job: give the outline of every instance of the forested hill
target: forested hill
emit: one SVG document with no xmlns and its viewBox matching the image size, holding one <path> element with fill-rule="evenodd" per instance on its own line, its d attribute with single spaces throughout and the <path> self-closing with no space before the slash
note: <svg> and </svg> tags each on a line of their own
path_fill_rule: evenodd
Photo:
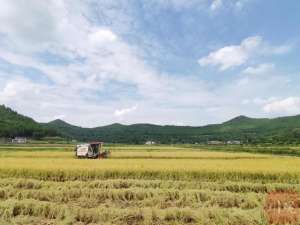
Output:
<svg viewBox="0 0 300 225">
<path fill-rule="evenodd" d="M 28 117 L 21 115 L 9 108 L 4 106 L 5 105 L 0 105 L 0 137 L 11 137 L 22 136 L 27 137 L 38 138 L 48 136 L 57 136 L 61 134 L 55 129 L 50 129 L 45 127 L 39 123 Z"/>
<path fill-rule="evenodd" d="M 69 139 L 76 139 L 81 141 L 94 140 L 102 140 L 106 142 L 123 143 L 143 143 L 150 140 L 160 143 L 201 143 L 214 140 L 224 141 L 233 140 L 239 140 L 245 143 L 300 143 L 300 116 L 295 116 L 283 117 L 272 119 L 258 119 L 241 116 L 235 118 L 224 123 L 199 127 L 183 126 L 163 126 L 148 124 L 137 124 L 129 125 L 115 124 L 93 128 L 83 128 L 69 124 L 61 120 L 57 120 L 47 123 L 42 124 L 36 122 L 30 118 L 20 115 L 12 110 L 0 105 L 0 136 L 7 136 L 5 137 L 17 136 L 38 137 L 59 135 Z"/>
<path fill-rule="evenodd" d="M 59 120 L 53 121 L 45 125 L 52 128 L 56 128 L 63 133 L 79 140 L 95 140 L 99 139 L 107 142 L 126 143 L 143 143 L 149 140 L 161 143 L 201 143 L 214 140 L 224 141 L 235 140 L 239 140 L 245 143 L 300 143 L 300 116 L 294 116 L 271 119 L 257 119 L 244 116 L 240 116 L 223 123 L 199 127 L 183 126 L 161 126 L 149 124 L 138 124 L 130 125 L 114 124 L 106 126 L 93 128 L 83 128 L 74 126 Z"/>
</svg>

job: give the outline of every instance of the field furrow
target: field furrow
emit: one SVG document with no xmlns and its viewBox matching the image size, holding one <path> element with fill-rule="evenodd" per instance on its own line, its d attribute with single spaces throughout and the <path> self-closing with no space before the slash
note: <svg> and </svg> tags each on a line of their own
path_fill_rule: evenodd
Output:
<svg viewBox="0 0 300 225">
<path fill-rule="evenodd" d="M 180 225 L 184 224 L 217 225 L 267 225 L 264 208 L 268 193 L 275 191 L 300 191 L 300 170 L 297 166 L 300 162 L 299 158 L 252 154 L 246 153 L 230 153 L 199 151 L 192 150 L 182 153 L 177 149 L 164 149 L 160 152 L 157 148 L 152 152 L 135 149 L 130 151 L 118 150 L 112 153 L 112 158 L 104 160 L 82 160 L 74 158 L 72 151 L 63 149 L 55 150 L 31 151 L 24 150 L 12 151 L 6 149 L 0 152 L 0 224 L 70 224 L 145 225 Z"/>
</svg>

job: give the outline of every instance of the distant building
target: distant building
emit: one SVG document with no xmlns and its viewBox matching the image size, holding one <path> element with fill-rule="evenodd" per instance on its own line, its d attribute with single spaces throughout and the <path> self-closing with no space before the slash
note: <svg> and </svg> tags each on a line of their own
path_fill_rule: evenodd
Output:
<svg viewBox="0 0 300 225">
<path fill-rule="evenodd" d="M 146 140 L 145 145 L 153 145 L 157 143 L 154 141 L 147 141 Z"/>
<path fill-rule="evenodd" d="M 8 139 L 1 137 L 0 138 L 0 143 L 3 144 L 8 142 Z"/>
<path fill-rule="evenodd" d="M 226 144 L 233 145 L 240 145 L 241 143 L 241 141 L 237 140 L 231 140 L 226 142 L 228 143 Z"/>
<path fill-rule="evenodd" d="M 210 145 L 220 145 L 224 144 L 224 142 L 215 140 L 211 141 L 208 141 L 207 144 Z"/>
<path fill-rule="evenodd" d="M 27 143 L 27 138 L 25 137 L 17 137 L 13 138 L 11 142 L 13 143 L 20 144 Z"/>
</svg>

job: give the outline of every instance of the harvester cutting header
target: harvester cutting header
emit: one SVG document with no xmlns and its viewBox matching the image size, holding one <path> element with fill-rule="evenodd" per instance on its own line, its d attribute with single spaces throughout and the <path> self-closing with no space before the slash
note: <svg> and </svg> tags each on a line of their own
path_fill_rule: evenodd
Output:
<svg viewBox="0 0 300 225">
<path fill-rule="evenodd" d="M 108 158 L 110 154 L 111 153 L 107 150 L 103 150 L 103 142 L 89 142 L 91 143 L 78 144 L 75 148 L 75 154 L 77 158 L 88 158 L 92 159 L 101 158 Z"/>
</svg>

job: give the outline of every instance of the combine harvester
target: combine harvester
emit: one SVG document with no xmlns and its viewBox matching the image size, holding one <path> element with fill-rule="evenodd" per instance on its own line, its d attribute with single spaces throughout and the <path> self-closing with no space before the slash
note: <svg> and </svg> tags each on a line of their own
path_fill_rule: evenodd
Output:
<svg viewBox="0 0 300 225">
<path fill-rule="evenodd" d="M 110 151 L 106 150 L 102 150 L 103 144 L 103 142 L 92 142 L 90 143 L 78 144 L 75 149 L 75 154 L 77 158 L 87 158 L 91 159 L 102 158 L 108 158 L 110 154 Z"/>
</svg>

